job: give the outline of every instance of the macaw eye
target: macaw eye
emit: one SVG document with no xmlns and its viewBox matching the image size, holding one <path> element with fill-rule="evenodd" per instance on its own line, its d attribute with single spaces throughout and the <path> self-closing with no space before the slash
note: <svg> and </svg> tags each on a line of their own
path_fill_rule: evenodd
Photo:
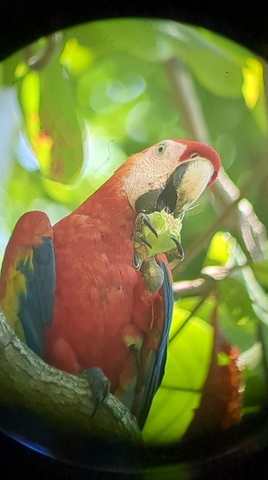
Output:
<svg viewBox="0 0 268 480">
<path fill-rule="evenodd" d="M 167 147 L 165 143 L 161 143 L 157 146 L 156 151 L 156 155 L 161 156 L 163 155 L 166 150 L 166 146 Z"/>
<path fill-rule="evenodd" d="M 192 159 L 193 159 L 199 156 L 199 154 L 195 152 L 191 154 L 190 157 Z"/>
</svg>

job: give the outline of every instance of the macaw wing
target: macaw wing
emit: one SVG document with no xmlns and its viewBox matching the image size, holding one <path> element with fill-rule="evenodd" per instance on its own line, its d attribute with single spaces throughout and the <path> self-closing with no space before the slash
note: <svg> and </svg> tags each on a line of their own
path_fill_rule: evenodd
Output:
<svg viewBox="0 0 268 480">
<path fill-rule="evenodd" d="M 25 261 L 20 261 L 17 265 L 17 270 L 24 276 L 26 285 L 26 292 L 19 295 L 19 318 L 21 322 L 27 345 L 38 355 L 42 357 L 44 353 L 44 330 L 52 321 L 52 317 L 54 301 L 55 274 L 54 257 L 54 253 L 52 239 L 47 237 L 42 237 L 40 245 L 33 247 Z"/>
<path fill-rule="evenodd" d="M 164 374 L 165 368 L 167 350 L 168 338 L 172 317 L 174 297 L 173 296 L 173 290 L 169 272 L 165 262 L 158 262 L 163 272 L 164 276 L 163 284 L 160 291 L 161 295 L 163 310 L 162 314 L 164 318 L 162 336 L 157 349 L 151 350 L 146 363 L 145 371 L 141 379 L 140 391 L 135 402 L 134 412 L 137 418 L 140 427 L 141 429 L 144 425 L 150 409 L 153 398 L 157 390 L 161 383 Z"/>
<path fill-rule="evenodd" d="M 0 283 L 0 300 L 7 320 L 17 333 L 37 355 L 43 357 L 45 337 L 44 333 L 45 327 L 52 322 L 55 282 L 55 265 L 53 243 L 53 233 L 48 217 L 42 212 L 28 212 L 21 217 L 15 227 L 6 249 L 2 267 Z"/>
</svg>

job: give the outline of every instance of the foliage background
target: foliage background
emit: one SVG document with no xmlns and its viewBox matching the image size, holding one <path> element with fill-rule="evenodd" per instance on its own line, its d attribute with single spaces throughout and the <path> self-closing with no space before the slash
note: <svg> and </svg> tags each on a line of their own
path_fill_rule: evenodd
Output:
<svg viewBox="0 0 268 480">
<path fill-rule="evenodd" d="M 217 187 L 204 194 L 196 207 L 186 214 L 182 239 L 187 258 L 181 265 L 173 265 L 177 291 L 182 299 L 175 307 L 165 379 L 154 401 L 144 434 L 148 440 L 175 440 L 184 434 L 202 398 L 204 383 L 207 377 L 215 337 L 211 319 L 213 310 L 217 309 L 217 319 L 228 342 L 239 349 L 244 385 L 242 413 L 256 411 L 266 402 L 268 386 L 268 368 L 266 357 L 268 310 L 268 265 L 266 253 L 267 205 L 267 102 L 265 94 L 267 68 L 263 61 L 247 49 L 204 29 L 168 21 L 127 19 L 103 21 L 68 29 L 44 39 L 13 55 L 0 65 L 0 219 L 0 262 L 10 234 L 18 217 L 27 210 L 40 209 L 47 212 L 53 223 L 69 212 L 100 186 L 129 155 L 165 138 L 194 138 L 210 143 L 220 154 L 227 177 L 220 178 Z M 240 203 L 240 192 L 249 200 Z M 219 362 L 229 362 L 219 353 Z M 201 279 L 196 288 L 195 278 Z"/>
</svg>

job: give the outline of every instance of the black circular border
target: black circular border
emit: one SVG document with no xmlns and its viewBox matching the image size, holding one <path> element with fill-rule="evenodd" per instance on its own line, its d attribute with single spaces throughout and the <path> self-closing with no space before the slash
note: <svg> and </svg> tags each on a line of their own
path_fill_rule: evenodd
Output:
<svg viewBox="0 0 268 480">
<path fill-rule="evenodd" d="M 29 0 L 14 2 L 3 0 L 0 5 L 0 58 L 3 58 L 23 46 L 46 34 L 77 24 L 100 19 L 116 17 L 136 17 L 165 18 L 173 20 L 202 26 L 217 32 L 245 45 L 268 58 L 268 32 L 266 12 L 267 8 L 265 0 L 254 0 L 254 2 L 241 2 L 237 0 L 216 0 L 212 1 L 204 0 L 168 0 L 159 2 L 132 0 L 116 0 L 112 1 L 102 0 L 93 2 L 81 0 L 58 0 L 41 2 L 36 0 Z"/>
<path fill-rule="evenodd" d="M 196 25 L 200 25 L 230 38 L 246 46 L 267 60 L 268 56 L 268 23 L 266 19 L 266 0 L 255 0 L 249 4 L 235 0 L 196 1 L 192 0 L 180 1 L 174 1 L 168 0 L 155 3 L 143 1 L 142 5 L 136 1 L 108 1 L 86 2 L 79 0 L 58 0 L 42 2 L 36 0 L 22 1 L 17 3 L 4 0 L 0 5 L 0 61 L 20 48 L 46 34 L 77 24 L 85 23 L 94 20 L 117 17 L 135 17 L 164 18 Z M 121 474 L 109 472 L 105 473 L 99 473 L 94 471 L 65 464 L 42 456 L 24 447 L 11 439 L 0 433 L 0 449 L 2 460 L 0 467 L 0 477 L 7 479 L 25 478 L 52 479 L 85 479 L 89 478 L 100 479 L 146 478 L 147 474 L 135 475 Z M 211 479 L 266 479 L 268 474 L 268 450 L 265 446 L 257 452 L 249 452 L 242 455 L 235 453 L 227 458 L 212 460 L 197 472 L 194 478 Z M 179 471 L 172 469 L 169 476 L 168 472 L 163 473 L 163 478 L 184 478 Z M 152 473 L 148 478 L 154 478 Z"/>
</svg>

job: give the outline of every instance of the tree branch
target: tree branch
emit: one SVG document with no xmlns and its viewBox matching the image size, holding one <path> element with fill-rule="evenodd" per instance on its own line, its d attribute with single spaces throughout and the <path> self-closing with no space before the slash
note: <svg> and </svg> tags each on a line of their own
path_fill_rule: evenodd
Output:
<svg viewBox="0 0 268 480">
<path fill-rule="evenodd" d="M 24 54 L 25 60 L 31 70 L 35 71 L 39 71 L 47 66 L 60 44 L 62 39 L 62 32 L 56 32 L 46 37 L 45 42 L 43 49 L 40 49 L 39 52 L 32 56 L 31 48 L 29 46 L 24 49 Z"/>
<path fill-rule="evenodd" d="M 133 442 L 141 439 L 139 427 L 133 415 L 114 397 L 104 388 L 103 393 L 104 398 L 100 398 L 100 391 L 96 396 L 88 381 L 83 375 L 75 376 L 56 369 L 50 366 L 32 352 L 26 345 L 21 342 L 7 323 L 2 311 L 0 312 L 0 425 L 7 425 L 4 430 L 8 429 L 9 419 L 3 418 L 3 411 L 11 406 L 14 412 L 25 410 L 38 418 L 43 418 L 45 423 L 54 431 L 72 431 L 86 436 L 88 440 L 92 437 L 111 438 L 116 440 Z M 25 439 L 29 437 L 29 427 L 25 432 Z M 103 374 L 103 386 L 107 385 L 107 381 Z"/>
<path fill-rule="evenodd" d="M 214 281 L 209 277 L 204 278 L 200 277 L 193 280 L 180 281 L 174 282 L 173 286 L 173 290 L 174 294 L 179 296 L 180 298 L 184 297 L 195 296 L 207 296 L 214 288 Z"/>
</svg>

